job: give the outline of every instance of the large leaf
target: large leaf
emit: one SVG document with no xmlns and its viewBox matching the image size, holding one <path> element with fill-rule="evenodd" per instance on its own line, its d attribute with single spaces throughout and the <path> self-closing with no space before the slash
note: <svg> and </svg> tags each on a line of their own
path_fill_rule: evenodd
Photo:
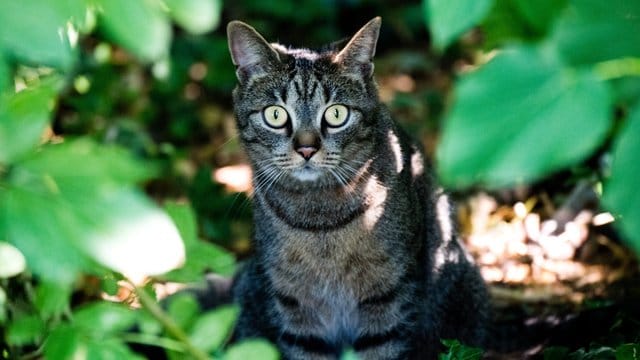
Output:
<svg viewBox="0 0 640 360">
<path fill-rule="evenodd" d="M 640 253 L 640 193 L 636 189 L 640 175 L 640 161 L 637 160 L 640 153 L 640 143 L 638 139 L 640 132 L 640 106 L 636 106 L 630 115 L 614 147 L 611 175 L 604 188 L 603 201 L 618 218 L 617 222 L 626 237 L 637 253 Z"/>
<path fill-rule="evenodd" d="M 135 322 L 136 318 L 136 312 L 129 308 L 121 304 L 103 301 L 83 306 L 74 313 L 74 325 L 80 328 L 86 333 L 91 333 L 100 336 L 117 333 L 131 328 Z"/>
<path fill-rule="evenodd" d="M 170 14 L 179 25 L 192 34 L 200 34 L 208 32 L 215 29 L 219 24 L 221 8 L 221 0 L 164 0 L 169 9 Z"/>
<path fill-rule="evenodd" d="M 37 87 L 24 90 L 18 93 L 5 93 L 0 96 L 0 163 L 8 163 L 23 155 L 39 142 L 44 130 L 48 123 L 55 93 L 52 85 L 48 83 Z"/>
<path fill-rule="evenodd" d="M 46 147 L 41 151 L 25 159 L 11 170 L 8 181 L 11 186 L 4 202 L 0 202 L 0 209 L 4 206 L 5 226 L 9 241 L 15 244 L 24 254 L 36 272 L 55 282 L 67 282 L 79 269 L 79 261 L 86 257 L 77 253 L 87 254 L 96 261 L 114 270 L 136 277 L 166 272 L 179 265 L 184 259 L 184 248 L 176 228 L 168 216 L 131 185 L 147 176 L 152 172 L 120 149 L 100 146 L 88 141 L 76 141 Z"/>
<path fill-rule="evenodd" d="M 77 226 L 77 222 L 73 216 L 57 198 L 30 191 L 13 185 L 0 194 L 0 215 L 5 221 L 6 240 L 14 244 L 24 255 L 30 269 L 45 281 L 68 284 L 73 282 L 82 269 L 86 269 L 87 259 L 77 248 L 73 241 L 79 238 L 83 229 Z"/>
<path fill-rule="evenodd" d="M 125 0 L 95 0 L 99 7 L 99 26 L 110 39 L 124 47 L 144 61 L 152 61 L 160 59 L 168 53 L 171 36 L 171 29 L 169 20 L 161 11 L 157 2 L 148 0 L 139 0 L 135 1 Z"/>
<path fill-rule="evenodd" d="M 577 64 L 592 63 L 622 57 L 640 57 L 640 41 L 638 37 L 640 33 L 640 1 L 616 0 L 605 1 L 597 0 L 573 0 L 570 5 L 562 20 L 558 25 L 554 38 L 559 43 L 563 56 L 571 62 Z"/>
<path fill-rule="evenodd" d="M 445 120 L 442 138 L 438 151 L 438 169 L 446 185 L 461 187 L 479 183 L 492 188 L 530 181 L 585 159 L 603 140 L 610 126 L 611 101 L 608 88 L 591 74 L 565 68 L 551 55 L 546 56 L 532 48 L 521 47 L 502 52 L 482 68 L 464 77 L 457 86 L 453 106 Z"/>
<path fill-rule="evenodd" d="M 235 306 L 224 306 L 206 313 L 198 318 L 190 332 L 189 338 L 193 345 L 206 352 L 210 352 L 218 349 L 229 336 L 238 314 L 238 308 Z"/>
<path fill-rule="evenodd" d="M 0 92 L 3 92 L 7 90 L 10 86 L 12 81 L 12 77 L 11 70 L 7 62 L 4 58 L 0 51 Z"/>
<path fill-rule="evenodd" d="M 493 3 L 493 0 L 423 0 L 426 1 L 426 8 L 429 26 L 432 34 L 435 46 L 440 49 L 443 49 L 464 32 L 480 22 L 488 13 Z"/>
<path fill-rule="evenodd" d="M 513 0 L 520 13 L 530 26 L 534 28 L 537 32 L 545 34 L 562 9 L 566 6 L 567 0 L 538 0 L 534 1 L 528 0 Z"/>
<path fill-rule="evenodd" d="M 23 61 L 37 65 L 45 65 L 64 69 L 68 69 L 74 61 L 74 53 L 67 32 L 67 24 L 73 18 L 84 12 L 86 6 L 83 0 L 59 0 L 55 1 L 43 0 L 22 0 L 20 1 L 0 1 L 0 48 Z"/>
<path fill-rule="evenodd" d="M 240 342 L 229 347 L 224 356 L 223 360 L 241 360 L 250 359 L 273 360 L 281 359 L 279 353 L 275 346 L 269 343 L 268 341 L 260 339 L 253 339 Z M 350 359 L 357 359 L 357 356 L 353 355 Z M 340 360 L 348 360 L 344 355 Z"/>
</svg>

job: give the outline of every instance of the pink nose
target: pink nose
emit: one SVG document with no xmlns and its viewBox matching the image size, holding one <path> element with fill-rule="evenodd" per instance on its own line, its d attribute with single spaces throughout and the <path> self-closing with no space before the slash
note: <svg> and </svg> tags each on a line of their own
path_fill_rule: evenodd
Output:
<svg viewBox="0 0 640 360">
<path fill-rule="evenodd" d="M 296 152 L 302 156 L 305 160 L 308 160 L 318 151 L 316 147 L 310 146 L 301 146 L 296 149 Z"/>
</svg>

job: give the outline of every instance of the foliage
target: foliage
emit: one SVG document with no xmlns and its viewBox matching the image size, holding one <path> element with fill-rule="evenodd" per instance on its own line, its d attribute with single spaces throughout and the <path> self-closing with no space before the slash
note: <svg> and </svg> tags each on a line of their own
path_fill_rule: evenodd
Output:
<svg viewBox="0 0 640 360">
<path fill-rule="evenodd" d="M 456 340 L 445 340 L 441 340 L 447 349 L 446 352 L 439 354 L 439 360 L 477 360 L 482 358 L 483 353 L 482 349 L 468 346 L 465 345 Z"/>
<path fill-rule="evenodd" d="M 635 35 L 640 31 L 640 3 L 619 0 L 604 3 L 596 0 L 551 1 L 489 0 L 481 2 L 493 7 L 491 12 L 468 12 L 467 8 L 480 7 L 477 1 L 460 1 L 458 6 L 444 6 L 440 0 L 426 1 L 436 42 L 441 48 L 451 44 L 456 36 L 478 24 L 486 37 L 484 54 L 479 68 L 464 74 L 455 86 L 451 107 L 445 116 L 442 137 L 437 156 L 439 173 L 447 185 L 460 188 L 478 185 L 490 188 L 497 188 L 535 182 L 560 171 L 587 171 L 593 178 L 604 179 L 603 203 L 617 216 L 620 228 L 636 251 L 640 253 L 640 200 L 631 191 L 640 173 L 640 168 L 633 159 L 639 150 L 636 142 L 630 139 L 639 133 L 640 95 L 640 43 Z M 595 158 L 605 159 L 611 157 L 612 165 L 594 166 L 588 161 Z M 465 19 L 457 22 L 438 21 L 439 17 Z"/>
<path fill-rule="evenodd" d="M 1 2 L 0 7 L 0 327 L 0 358 L 26 356 L 53 359 L 83 358 L 98 359 L 108 358 L 129 359 L 141 358 L 130 350 L 126 343 L 152 344 L 172 350 L 180 358 L 186 353 L 196 358 L 224 357 L 221 348 L 231 329 L 237 313 L 235 308 L 222 308 L 199 315 L 198 306 L 174 306 L 165 311 L 158 305 L 150 288 L 132 287 L 144 309 L 138 312 L 126 305 L 101 300 L 88 292 L 93 282 L 97 291 L 115 295 L 124 280 L 121 274 L 133 279 L 161 275 L 179 266 L 164 279 L 178 278 L 183 281 L 196 281 L 208 270 L 230 275 L 233 271 L 235 258 L 218 246 L 201 241 L 194 213 L 188 205 L 172 202 L 166 204 L 166 212 L 146 196 L 139 186 L 161 172 L 162 164 L 131 153 L 114 143 L 86 133 L 55 135 L 51 120 L 68 99 L 62 100 L 72 86 L 78 93 L 86 93 L 92 84 L 86 76 L 75 76 L 88 57 L 107 62 L 114 43 L 127 49 L 141 61 L 138 66 L 142 68 L 148 63 L 162 64 L 167 62 L 172 37 L 171 18 L 191 34 L 200 34 L 215 28 L 219 22 L 220 3 L 214 0 L 168 1 L 165 9 L 159 2 L 141 1 L 60 0 L 56 1 L 28 0 L 21 2 Z M 267 345 L 246 343 L 230 348 L 229 357 L 272 349 Z M 103 41 L 92 49 L 82 41 L 103 37 Z M 82 300 L 71 298 L 77 289 L 83 289 Z"/>
</svg>

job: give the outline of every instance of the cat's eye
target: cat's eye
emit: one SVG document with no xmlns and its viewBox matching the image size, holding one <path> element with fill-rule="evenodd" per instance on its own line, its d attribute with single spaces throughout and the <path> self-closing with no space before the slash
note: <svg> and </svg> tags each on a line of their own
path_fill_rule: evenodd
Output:
<svg viewBox="0 0 640 360">
<path fill-rule="evenodd" d="M 339 127 L 345 124 L 349 117 L 349 110 L 345 105 L 335 104 L 328 107 L 325 111 L 324 115 L 324 119 L 329 127 Z"/>
<path fill-rule="evenodd" d="M 276 129 L 284 127 L 287 123 L 288 119 L 288 114 L 286 110 L 280 106 L 275 105 L 266 107 L 263 111 L 263 119 L 267 125 L 271 127 Z"/>
</svg>

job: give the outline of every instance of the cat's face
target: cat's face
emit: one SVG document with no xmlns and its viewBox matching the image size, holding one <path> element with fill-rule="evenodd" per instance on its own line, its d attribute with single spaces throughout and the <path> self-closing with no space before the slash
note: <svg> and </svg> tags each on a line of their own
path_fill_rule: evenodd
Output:
<svg viewBox="0 0 640 360">
<path fill-rule="evenodd" d="M 361 173 L 371 156 L 373 146 L 374 118 L 371 114 L 377 103 L 377 93 L 372 77 L 372 59 L 380 23 L 378 19 L 374 19 L 362 28 L 342 50 L 317 53 L 306 50 L 290 50 L 278 45 L 270 45 L 252 28 L 243 23 L 233 22 L 228 27 L 229 41 L 232 57 L 238 68 L 239 85 L 234 93 L 234 102 L 240 135 L 254 169 L 255 184 L 257 188 L 267 188 L 277 182 L 289 184 L 298 187 L 328 187 L 347 184 Z"/>
</svg>

